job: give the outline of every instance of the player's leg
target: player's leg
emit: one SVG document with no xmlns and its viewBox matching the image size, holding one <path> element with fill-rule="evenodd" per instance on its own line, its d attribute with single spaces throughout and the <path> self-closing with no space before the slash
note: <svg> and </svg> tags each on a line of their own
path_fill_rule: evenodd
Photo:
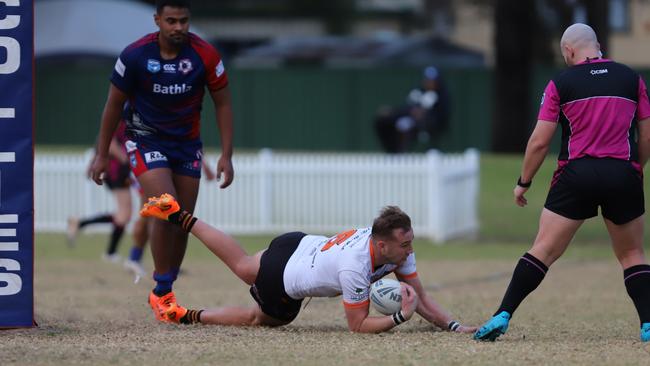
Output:
<svg viewBox="0 0 650 366">
<path fill-rule="evenodd" d="M 256 303 L 255 305 L 248 307 L 224 307 L 211 309 L 199 310 L 192 314 L 190 309 L 185 319 L 181 319 L 181 323 L 197 323 L 217 325 L 250 326 L 268 326 L 272 327 L 286 325 L 291 321 L 276 319 L 264 313 Z"/>
<path fill-rule="evenodd" d="M 131 194 L 129 188 L 116 188 L 111 191 L 115 199 L 116 205 L 116 211 L 113 216 L 113 222 L 112 220 L 113 227 L 105 255 L 105 258 L 110 261 L 114 261 L 119 259 L 116 252 L 125 228 L 131 218 L 132 208 Z"/>
<path fill-rule="evenodd" d="M 171 267 L 171 246 L 169 238 L 171 237 L 170 233 L 178 229 L 171 224 L 163 221 L 152 221 L 150 235 L 151 247 L 154 263 L 156 273 L 165 273 L 169 271 Z M 172 171 L 168 168 L 158 168 L 149 170 L 138 176 L 138 180 L 146 197 L 151 197 L 160 195 L 164 193 L 168 193 L 175 195 L 176 193 L 172 178 Z"/>
<path fill-rule="evenodd" d="M 74 245 L 77 237 L 80 230 L 89 225 L 100 223 L 111 223 L 113 220 L 113 215 L 111 214 L 105 213 L 81 219 L 77 217 L 68 217 L 67 234 L 67 241 L 70 246 Z"/>
<path fill-rule="evenodd" d="M 129 256 L 124 263 L 124 267 L 135 275 L 135 283 L 139 282 L 139 278 L 146 276 L 146 271 L 142 265 L 142 259 L 145 247 L 149 237 L 149 219 L 138 215 L 138 218 L 133 225 L 132 232 L 132 238 L 133 244 L 129 252 Z"/>
<path fill-rule="evenodd" d="M 137 283 L 141 277 L 146 276 L 146 271 L 142 265 L 142 259 L 145 246 L 149 239 L 149 230 L 150 232 L 149 218 L 143 217 L 137 214 L 137 219 L 134 223 L 132 229 L 132 241 L 133 243 L 129 253 L 129 256 L 124 263 L 125 268 L 130 271 L 135 275 L 135 283 Z M 140 199 L 140 206 L 144 205 L 146 201 L 141 188 L 137 182 L 138 181 L 134 179 L 133 188 L 138 191 Z"/>
<path fill-rule="evenodd" d="M 617 225 L 605 218 L 606 225 L 610 235 L 614 252 L 623 270 L 624 281 L 627 292 L 634 304 L 639 317 L 641 326 L 640 337 L 642 341 L 646 342 L 650 341 L 650 266 L 647 261 L 644 252 L 643 245 L 644 217 L 643 215 L 627 223 L 621 225 Z"/>
<path fill-rule="evenodd" d="M 150 237 L 151 249 L 154 265 L 153 279 L 157 284 L 149 295 L 148 301 L 157 319 L 161 321 L 166 321 L 164 314 L 176 301 L 175 295 L 172 291 L 176 274 L 172 271 L 172 245 L 170 239 L 179 228 L 168 222 L 157 220 L 151 221 Z M 150 169 L 138 174 L 138 181 L 143 190 L 145 196 L 148 197 L 162 194 L 166 192 L 172 192 L 176 193 L 173 182 L 171 169 L 164 167 Z"/>
<path fill-rule="evenodd" d="M 250 290 L 251 295 L 259 305 L 255 307 L 226 307 L 202 311 L 190 310 L 178 306 L 166 313 L 169 320 L 184 323 L 194 323 L 199 322 L 207 324 L 236 325 L 256 325 L 277 326 L 287 324 L 294 320 L 299 313 L 302 301 L 291 298 L 286 292 L 284 282 L 284 271 L 289 260 L 306 234 L 298 232 L 294 232 L 278 236 L 271 242 L 268 249 L 248 258 L 254 258 L 253 262 L 249 263 L 251 275 L 257 274 Z M 188 217 L 181 221 L 185 221 L 192 232 L 203 236 L 203 229 L 208 229 L 206 225 Z M 199 225 L 198 230 L 191 227 L 194 221 Z M 206 235 L 215 234 L 214 232 L 210 232 Z"/>
<path fill-rule="evenodd" d="M 633 301 L 639 317 L 641 325 L 640 339 L 645 342 L 650 341 L 650 269 L 645 256 L 643 247 L 644 225 L 644 215 L 645 209 L 642 175 L 630 162 L 613 160 L 603 164 L 603 171 L 599 173 L 603 177 L 600 182 L 603 188 L 603 203 L 601 207 L 603 216 L 612 241 L 613 250 L 622 267 L 625 286 L 630 297 Z"/>
<path fill-rule="evenodd" d="M 168 220 L 186 231 L 188 230 L 195 236 L 230 268 L 232 272 L 249 285 L 254 283 L 258 273 L 261 258 L 263 250 L 250 257 L 237 242 L 235 239 L 230 236 L 195 217 L 176 202 L 173 197 L 166 195 L 162 197 L 157 197 L 148 202 L 141 211 L 141 215 L 156 217 L 163 220 Z"/>
<path fill-rule="evenodd" d="M 173 173 L 172 177 L 176 192 L 175 198 L 183 209 L 190 213 L 194 212 L 199 190 L 200 176 L 192 176 L 184 175 L 182 171 L 181 174 Z M 177 227 L 171 234 L 171 239 L 172 243 L 171 250 L 171 267 L 175 278 L 178 274 L 186 251 L 188 240 L 188 232 Z"/>
<path fill-rule="evenodd" d="M 506 332 L 511 318 L 514 312 L 525 298 L 538 287 L 544 278 L 549 266 L 563 254 L 578 229 L 585 220 L 575 220 L 569 219 L 544 208 L 541 215 L 539 230 L 532 248 L 521 257 L 515 269 L 509 285 L 501 303 L 493 318 L 477 331 L 474 336 L 475 339 L 494 341 L 497 337 Z"/>
</svg>

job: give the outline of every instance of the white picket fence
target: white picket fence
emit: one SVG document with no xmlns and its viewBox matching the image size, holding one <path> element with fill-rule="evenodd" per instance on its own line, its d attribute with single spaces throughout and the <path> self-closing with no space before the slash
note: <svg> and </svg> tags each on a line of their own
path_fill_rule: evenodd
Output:
<svg viewBox="0 0 650 366">
<path fill-rule="evenodd" d="M 478 229 L 477 211 L 479 179 L 479 153 L 472 148 L 461 154 L 444 154 L 434 151 L 423 154 L 389 155 L 379 154 L 278 153 L 265 149 L 258 153 L 238 154 L 233 158 L 235 177 L 233 184 L 225 190 L 219 189 L 217 183 L 202 181 L 195 215 L 230 234 L 267 234 L 298 230 L 313 233 L 333 233 L 353 227 L 370 226 L 374 217 L 384 205 L 397 205 L 410 215 L 416 236 L 427 237 L 439 243 L 459 236 L 474 236 Z M 85 171 L 91 155 L 87 153 L 37 153 L 35 163 L 35 227 L 37 231 L 65 232 L 67 216 L 87 216 L 112 210 L 114 204 L 108 191 L 85 178 Z M 215 163 L 217 156 L 207 155 L 208 162 Z M 136 211 L 139 200 L 134 198 L 134 216 Z"/>
</svg>

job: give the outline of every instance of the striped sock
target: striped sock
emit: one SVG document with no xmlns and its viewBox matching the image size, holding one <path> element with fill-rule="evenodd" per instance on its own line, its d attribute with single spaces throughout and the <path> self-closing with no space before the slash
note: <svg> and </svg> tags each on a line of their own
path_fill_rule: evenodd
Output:
<svg viewBox="0 0 650 366">
<path fill-rule="evenodd" d="M 188 310 L 184 317 L 181 318 L 180 321 L 181 324 L 189 324 L 200 323 L 200 316 L 203 311 L 204 310 L 194 310 L 188 309 Z"/>
<path fill-rule="evenodd" d="M 170 215 L 169 216 L 168 221 L 179 225 L 184 230 L 189 233 L 197 220 L 192 214 L 184 210 L 183 211 L 179 211 Z"/>
</svg>

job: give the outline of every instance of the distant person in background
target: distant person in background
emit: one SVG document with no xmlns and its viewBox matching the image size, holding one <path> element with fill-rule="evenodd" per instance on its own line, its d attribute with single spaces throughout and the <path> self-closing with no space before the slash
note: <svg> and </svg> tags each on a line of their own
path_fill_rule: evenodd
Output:
<svg viewBox="0 0 650 366">
<path fill-rule="evenodd" d="M 613 250 L 622 268 L 624 284 L 636 308 L 640 321 L 640 339 L 644 342 L 650 341 L 650 269 L 643 248 L 644 214 L 643 169 L 650 155 L 650 104 L 646 85 L 640 75 L 626 66 L 603 58 L 595 32 L 588 25 L 577 23 L 567 28 L 560 41 L 561 52 L 568 68 L 548 83 L 544 92 L 536 126 L 528 142 L 520 176 L 513 191 L 515 204 L 523 207 L 528 203 L 524 196 L 531 184 L 547 153 L 556 128 L 562 126 L 562 142 L 558 163 L 539 222 L 539 230 L 531 249 L 520 258 L 501 303 L 494 316 L 475 333 L 474 339 L 492 341 L 506 332 L 514 312 L 525 298 L 539 286 L 550 267 L 564 252 L 584 220 L 598 215 L 599 207 L 611 240 Z M 608 331 L 594 324 L 595 333 L 607 338 Z"/>
<path fill-rule="evenodd" d="M 383 107 L 378 111 L 375 121 L 375 128 L 384 150 L 390 153 L 400 153 L 408 151 L 416 142 L 426 143 L 432 146 L 436 146 L 439 138 L 448 128 L 449 118 L 449 98 L 448 93 L 437 68 L 430 66 L 424 69 L 420 87 L 411 90 L 408 95 L 406 105 L 395 107 Z"/>
<path fill-rule="evenodd" d="M 100 224 L 112 224 L 112 231 L 106 251 L 103 255 L 103 259 L 110 262 L 117 263 L 122 260 L 117 252 L 119 243 L 123 235 L 126 226 L 131 218 L 132 210 L 132 201 L 130 189 L 131 180 L 130 177 L 130 167 L 129 160 L 124 147 L 125 138 L 125 124 L 121 122 L 110 141 L 109 150 L 109 155 L 106 172 L 103 179 L 115 200 L 117 210 L 113 213 L 106 213 L 86 218 L 80 219 L 76 217 L 72 217 L 68 218 L 67 238 L 70 245 L 75 243 L 79 230 L 89 225 Z"/>
<path fill-rule="evenodd" d="M 90 174 L 97 184 L 102 184 L 101 177 L 107 169 L 109 142 L 127 100 L 127 152 L 132 169 L 146 197 L 158 196 L 167 192 L 172 193 L 187 210 L 194 211 L 199 189 L 203 145 L 200 136 L 202 100 L 207 89 L 216 111 L 216 118 L 220 133 L 222 152 L 216 168 L 217 179 L 223 178 L 220 188 L 226 188 L 231 184 L 234 174 L 231 160 L 232 154 L 233 117 L 227 74 L 220 56 L 214 47 L 190 31 L 190 5 L 188 0 L 157 0 L 154 21 L 160 31 L 146 35 L 125 48 L 117 60 L 110 81 L 108 96 L 102 116 L 95 158 Z M 167 222 L 157 221 L 152 223 L 151 244 L 155 269 L 153 276 L 156 285 L 149 295 L 148 301 L 157 320 L 161 320 L 164 313 L 177 302 L 172 287 L 177 278 L 186 251 L 188 234 Z"/>
</svg>

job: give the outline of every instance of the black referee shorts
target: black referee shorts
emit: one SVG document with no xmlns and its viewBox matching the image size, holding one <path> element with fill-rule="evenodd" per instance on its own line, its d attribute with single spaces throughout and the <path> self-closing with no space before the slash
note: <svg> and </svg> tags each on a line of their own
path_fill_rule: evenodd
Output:
<svg viewBox="0 0 650 366">
<path fill-rule="evenodd" d="M 272 240 L 268 248 L 262 255 L 260 262 L 260 268 L 254 284 L 250 289 L 251 295 L 260 306 L 262 311 L 267 315 L 276 319 L 288 322 L 293 321 L 298 315 L 302 301 L 293 299 L 286 293 L 283 278 L 284 271 L 289 260 L 306 234 L 301 232 L 291 232 L 279 236 Z"/>
<path fill-rule="evenodd" d="M 603 217 L 618 225 L 624 224 L 635 219 L 644 213 L 644 197 L 642 177 L 629 161 L 607 158 L 581 158 L 569 162 L 558 175 L 547 196 L 545 208 L 564 217 L 577 220 L 587 219 L 598 215 L 598 206 L 600 206 Z"/>
</svg>

